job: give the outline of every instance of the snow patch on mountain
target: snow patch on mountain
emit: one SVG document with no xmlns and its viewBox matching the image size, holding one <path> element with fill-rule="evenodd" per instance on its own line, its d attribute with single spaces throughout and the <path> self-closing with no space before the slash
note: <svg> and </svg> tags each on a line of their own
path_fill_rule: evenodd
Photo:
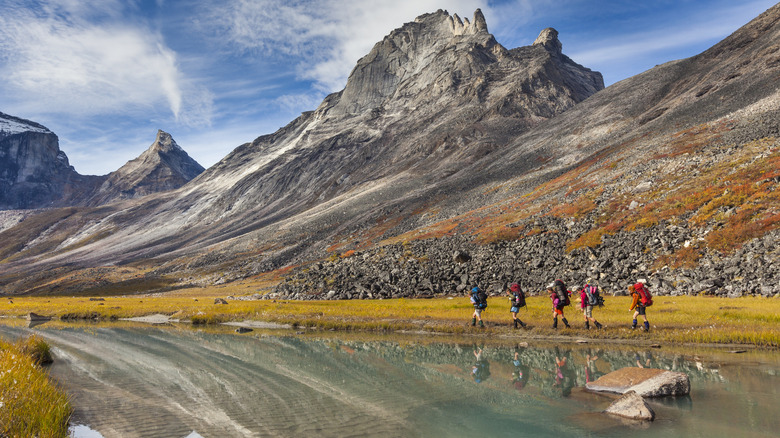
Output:
<svg viewBox="0 0 780 438">
<path fill-rule="evenodd" d="M 51 131 L 40 125 L 18 118 L 0 113 L 0 138 L 27 132 L 47 133 L 51 133 Z"/>
</svg>

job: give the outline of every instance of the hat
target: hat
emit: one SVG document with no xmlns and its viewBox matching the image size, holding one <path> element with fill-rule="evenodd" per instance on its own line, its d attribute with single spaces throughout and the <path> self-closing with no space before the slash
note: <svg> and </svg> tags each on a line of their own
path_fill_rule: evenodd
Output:
<svg viewBox="0 0 780 438">
<path fill-rule="evenodd" d="M 547 287 L 550 289 L 553 289 L 555 286 L 555 282 L 550 283 Z"/>
<path fill-rule="evenodd" d="M 514 292 L 518 292 L 520 289 L 520 287 L 518 283 L 512 283 L 510 286 L 510 290 Z"/>
</svg>

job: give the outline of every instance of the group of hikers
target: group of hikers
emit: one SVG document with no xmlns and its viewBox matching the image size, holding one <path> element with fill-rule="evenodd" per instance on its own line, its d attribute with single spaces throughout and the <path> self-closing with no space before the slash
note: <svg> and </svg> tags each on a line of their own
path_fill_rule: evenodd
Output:
<svg viewBox="0 0 780 438">
<path fill-rule="evenodd" d="M 597 287 L 590 278 L 578 292 L 580 296 L 580 307 L 583 313 L 585 329 L 590 329 L 591 321 L 596 329 L 600 329 L 604 326 L 593 317 L 593 307 L 604 306 L 604 300 Z M 641 280 L 629 286 L 628 290 L 632 297 L 632 303 L 629 311 L 634 311 L 631 329 L 637 329 L 638 317 L 642 316 L 644 320 L 642 329 L 649 332 L 649 322 L 646 315 L 646 308 L 652 305 L 652 297 L 646 285 Z M 546 287 L 552 302 L 553 329 L 557 329 L 559 315 L 566 328 L 571 328 L 564 314 L 564 308 L 571 304 L 572 291 L 568 290 L 564 282 L 557 279 Z M 520 327 L 524 328 L 528 325 L 518 318 L 518 313 L 521 308 L 526 306 L 525 295 L 519 283 L 519 281 L 511 284 L 506 292 L 510 300 L 510 311 L 515 329 Z M 484 327 L 481 314 L 487 306 L 487 294 L 476 285 L 470 292 L 471 302 L 474 308 L 471 325 Z"/>
</svg>

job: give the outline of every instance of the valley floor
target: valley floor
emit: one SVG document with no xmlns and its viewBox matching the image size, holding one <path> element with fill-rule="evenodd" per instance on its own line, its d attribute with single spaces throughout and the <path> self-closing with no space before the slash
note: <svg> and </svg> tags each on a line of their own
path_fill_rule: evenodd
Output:
<svg viewBox="0 0 780 438">
<path fill-rule="evenodd" d="M 606 296 L 606 306 L 594 308 L 593 315 L 605 328 L 586 330 L 578 301 L 564 310 L 571 327 L 553 330 L 550 299 L 545 296 L 530 296 L 518 315 L 530 327 L 526 329 L 513 329 L 508 299 L 504 297 L 489 297 L 489 306 L 483 313 L 486 328 L 471 327 L 472 306 L 466 296 L 428 299 L 285 301 L 251 299 L 247 289 L 208 288 L 179 291 L 165 294 L 108 297 L 10 297 L 0 300 L 0 316 L 8 318 L 24 318 L 31 312 L 62 321 L 109 321 L 160 314 L 148 322 L 181 322 L 205 325 L 223 323 L 252 326 L 260 323 L 302 329 L 377 332 L 435 333 L 519 339 L 588 339 L 610 341 L 649 343 L 747 345 L 780 349 L 780 298 L 745 297 L 733 299 L 702 296 L 654 296 L 655 304 L 647 309 L 650 331 L 631 330 L 632 314 L 629 297 Z"/>
</svg>

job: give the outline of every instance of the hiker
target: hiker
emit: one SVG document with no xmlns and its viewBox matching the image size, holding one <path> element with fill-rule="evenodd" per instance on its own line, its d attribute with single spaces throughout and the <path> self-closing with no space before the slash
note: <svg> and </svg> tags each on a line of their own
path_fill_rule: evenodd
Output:
<svg viewBox="0 0 780 438">
<path fill-rule="evenodd" d="M 511 309 L 510 310 L 514 323 L 514 328 L 517 329 L 519 325 L 524 328 L 527 326 L 526 323 L 522 322 L 517 316 L 520 308 L 526 305 L 524 292 L 522 290 L 518 282 L 516 282 L 511 284 L 509 289 L 506 294 L 510 296 Z"/>
<path fill-rule="evenodd" d="M 649 322 L 646 315 L 646 308 L 652 305 L 652 298 L 649 291 L 642 281 L 637 281 L 634 285 L 630 285 L 628 289 L 632 297 L 632 303 L 629 310 L 635 310 L 633 316 L 633 320 L 631 329 L 636 329 L 638 320 L 636 318 L 640 315 L 644 318 L 643 330 L 649 331 Z"/>
<path fill-rule="evenodd" d="M 562 316 L 562 320 L 566 327 L 567 328 L 571 328 L 564 314 L 564 307 L 570 304 L 568 291 L 562 280 L 556 280 L 548 286 L 548 291 L 553 304 L 553 328 L 557 330 L 558 320 L 558 315 Z"/>
<path fill-rule="evenodd" d="M 603 327 L 592 315 L 593 306 L 603 306 L 603 298 L 601 297 L 597 286 L 593 285 L 593 281 L 589 278 L 580 292 L 580 301 L 585 321 L 585 327 L 588 331 L 590 328 L 590 322 L 592 321 L 597 329 L 601 329 Z"/>
<path fill-rule="evenodd" d="M 484 328 L 484 324 L 481 317 L 482 312 L 487 306 L 487 295 L 480 288 L 475 286 L 471 291 L 471 302 L 474 307 L 474 312 L 472 316 L 472 326 L 476 326 L 477 321 L 479 321 L 479 326 Z"/>
</svg>

